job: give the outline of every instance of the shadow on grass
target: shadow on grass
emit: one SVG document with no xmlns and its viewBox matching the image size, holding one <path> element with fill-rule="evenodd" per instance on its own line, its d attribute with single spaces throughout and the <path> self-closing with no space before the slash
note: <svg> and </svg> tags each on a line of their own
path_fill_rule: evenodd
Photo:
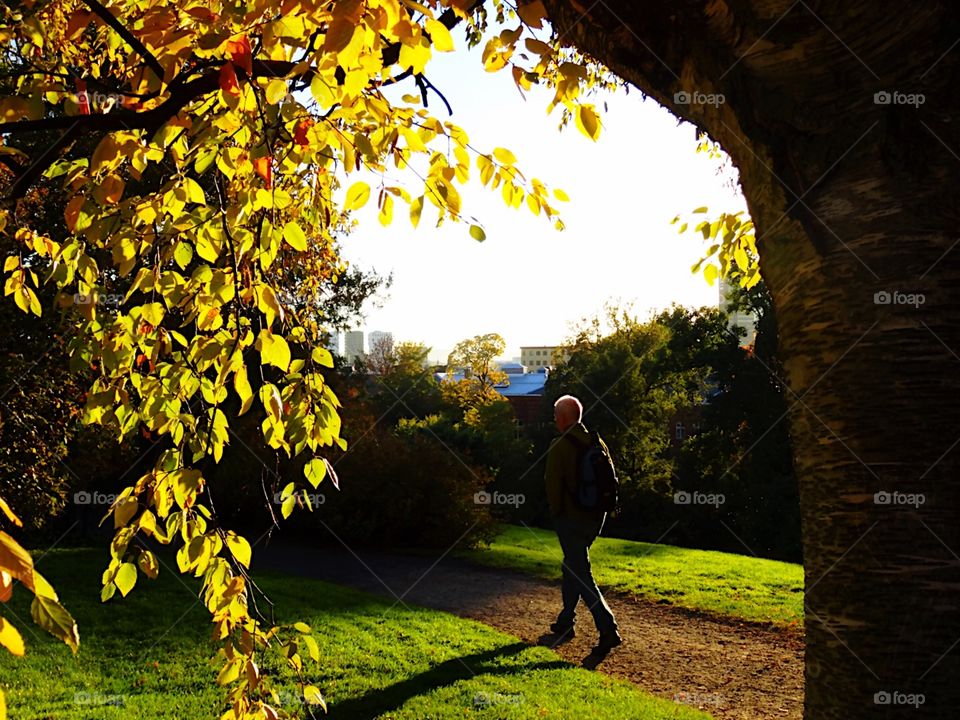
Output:
<svg viewBox="0 0 960 720">
<path fill-rule="evenodd" d="M 515 656 L 532 647 L 524 643 L 516 642 L 483 652 L 450 659 L 424 672 L 384 688 L 372 691 L 360 697 L 331 705 L 329 717 L 333 720 L 368 720 L 398 709 L 411 699 L 446 686 L 481 675 L 507 675 L 525 673 L 535 670 L 570 668 L 570 664 L 561 660 L 526 664 L 520 663 L 496 664 L 497 660 Z"/>
</svg>

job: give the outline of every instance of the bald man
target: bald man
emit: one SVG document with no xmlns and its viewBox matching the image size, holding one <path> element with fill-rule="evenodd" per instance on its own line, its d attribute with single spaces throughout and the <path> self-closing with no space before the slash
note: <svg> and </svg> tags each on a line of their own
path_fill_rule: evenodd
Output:
<svg viewBox="0 0 960 720">
<path fill-rule="evenodd" d="M 599 633 L 599 640 L 594 649 L 594 654 L 604 655 L 622 642 L 615 619 L 593 578 L 589 556 L 589 548 L 600 533 L 605 520 L 605 512 L 580 508 L 574 501 L 580 451 L 590 444 L 590 436 L 582 421 L 582 403 L 574 396 L 566 395 L 557 400 L 554 406 L 555 422 L 561 436 L 554 440 L 548 452 L 545 478 L 549 506 L 563 554 L 561 595 L 563 607 L 550 629 L 563 640 L 573 637 L 577 605 L 582 597 L 591 613 Z"/>
</svg>

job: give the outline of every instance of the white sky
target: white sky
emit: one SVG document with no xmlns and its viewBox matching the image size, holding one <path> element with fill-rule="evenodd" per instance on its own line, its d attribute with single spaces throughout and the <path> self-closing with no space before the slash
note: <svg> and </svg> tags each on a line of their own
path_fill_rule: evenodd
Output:
<svg viewBox="0 0 960 720">
<path fill-rule="evenodd" d="M 436 56 L 427 76 L 445 95 L 455 111 L 451 119 L 468 133 L 472 146 L 489 153 L 498 145 L 514 151 L 520 171 L 566 191 L 572 201 L 558 204 L 567 229 L 558 233 L 544 217 L 505 207 L 500 192 L 483 189 L 474 164 L 469 186 L 462 191 L 464 215 L 476 217 L 486 230 L 487 240 L 480 244 L 469 237 L 467 223 L 447 223 L 437 230 L 426 208 L 417 231 L 410 226 L 405 202 L 395 204 L 393 225 L 383 229 L 376 219 L 376 187 L 369 204 L 357 213 L 359 228 L 343 242 L 345 258 L 359 266 L 393 274 L 395 280 L 383 308 L 368 308 L 362 329 L 391 331 L 396 341 L 421 341 L 432 348 L 431 359 L 444 359 L 452 346 L 464 338 L 498 331 L 507 340 L 506 358 L 520 355 L 520 345 L 556 345 L 570 337 L 572 323 L 600 312 L 608 299 L 630 305 L 641 318 L 674 302 L 688 306 L 717 305 L 717 289 L 689 271 L 707 246 L 689 233 L 681 237 L 669 220 L 704 204 L 713 212 L 745 209 L 745 201 L 716 174 L 717 162 L 696 151 L 695 129 L 677 119 L 653 100 L 644 101 L 636 90 L 596 99 L 600 110 L 606 98 L 610 110 L 603 114 L 603 133 L 595 144 L 570 124 L 562 133 L 557 130 L 561 112 L 545 115 L 551 94 L 541 89 L 521 98 L 508 72 L 485 73 L 477 51 Z M 447 114 L 437 96 L 430 94 L 430 109 L 443 120 Z M 417 94 L 411 81 L 405 82 L 402 91 Z"/>
</svg>

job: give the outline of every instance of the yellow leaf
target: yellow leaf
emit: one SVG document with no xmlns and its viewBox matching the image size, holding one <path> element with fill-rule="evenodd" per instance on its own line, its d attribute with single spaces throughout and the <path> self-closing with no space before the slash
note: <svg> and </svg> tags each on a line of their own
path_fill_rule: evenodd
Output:
<svg viewBox="0 0 960 720">
<path fill-rule="evenodd" d="M 238 415 L 242 415 L 250 409 L 253 400 L 252 389 L 249 382 L 245 365 L 241 367 L 234 373 L 234 388 L 241 400 L 241 407 Z"/>
<path fill-rule="evenodd" d="M 433 47 L 440 52 L 450 52 L 454 50 L 454 43 L 452 37 L 448 28 L 440 21 L 431 19 L 426 22 L 426 30 L 430 37 Z"/>
<path fill-rule="evenodd" d="M 22 522 L 13 512 L 10 508 L 8 504 L 0 496 L 0 509 L 3 513 L 14 525 L 18 527 L 22 527 Z"/>
<path fill-rule="evenodd" d="M 301 252 L 306 251 L 307 247 L 307 238 L 300 226 L 295 221 L 289 221 L 284 225 L 283 232 L 283 237 L 292 248 Z"/>
<path fill-rule="evenodd" d="M 359 209 L 365 205 L 370 196 L 370 187 L 366 182 L 358 181 L 349 188 L 347 192 L 344 207 L 345 212 Z"/>
<path fill-rule="evenodd" d="M 245 567 L 249 567 L 252 553 L 250 544 L 246 539 L 232 532 L 228 532 L 226 536 L 226 544 L 237 561 Z"/>
<path fill-rule="evenodd" d="M 244 664 L 243 658 L 235 658 L 227 663 L 221 670 L 217 678 L 217 684 L 222 685 L 227 685 L 233 682 L 237 679 Z"/>
<path fill-rule="evenodd" d="M 137 571 L 136 566 L 132 563 L 127 562 L 122 564 L 118 570 L 114 579 L 116 585 L 122 596 L 126 597 L 136 583 L 137 577 Z"/>
<path fill-rule="evenodd" d="M 503 165 L 511 166 L 516 163 L 516 157 L 510 150 L 503 148 L 496 148 L 493 152 L 496 159 Z"/>
<path fill-rule="evenodd" d="M 183 241 L 179 241 L 175 247 L 174 254 L 174 260 L 181 269 L 186 269 L 193 257 L 193 250 L 191 245 L 187 242 Z"/>
<path fill-rule="evenodd" d="M 138 565 L 147 577 L 151 579 L 157 579 L 159 572 L 159 567 L 157 557 L 150 551 L 143 551 L 138 558 Z"/>
<path fill-rule="evenodd" d="M 478 225 L 471 225 L 470 230 L 470 234 L 472 238 L 479 242 L 485 241 L 486 237 L 485 231 Z"/>
<path fill-rule="evenodd" d="M 412 201 L 410 207 L 410 216 L 411 222 L 414 228 L 418 226 L 421 216 L 424 202 L 424 198 L 422 195 Z"/>
<path fill-rule="evenodd" d="M 319 648 L 315 639 L 309 635 L 304 635 L 302 639 L 305 645 L 307 646 L 309 655 L 314 662 L 319 662 L 320 658 Z"/>
<path fill-rule="evenodd" d="M 709 264 L 704 267 L 703 273 L 706 280 L 711 287 L 719 276 L 719 272 L 716 266 L 712 264 Z"/>
<path fill-rule="evenodd" d="M 542 0 L 536 0 L 528 4 L 517 4 L 517 12 L 523 22 L 533 29 L 540 29 L 543 25 L 543 21 L 548 16 Z"/>
<path fill-rule="evenodd" d="M 202 188 L 198 182 L 192 178 L 188 177 L 184 177 L 184 187 L 188 201 L 200 204 L 206 204 L 206 199 Z"/>
<path fill-rule="evenodd" d="M 265 409 L 274 420 L 279 420 L 282 412 L 282 402 L 280 394 L 276 386 L 270 383 L 264 383 L 259 390 L 259 396 Z"/>
<path fill-rule="evenodd" d="M 412 46 L 406 43 L 402 44 L 399 56 L 399 66 L 405 69 L 410 69 L 412 73 L 417 74 L 422 73 L 431 57 L 431 49 L 429 44 L 425 38 L 420 38 L 418 42 Z"/>
<path fill-rule="evenodd" d="M 118 155 L 119 151 L 115 138 L 112 134 L 106 134 L 97 146 L 92 156 L 90 164 L 90 171 L 95 174 L 105 167 L 109 169 L 116 167 L 119 163 Z"/>
<path fill-rule="evenodd" d="M 50 598 L 39 594 L 34 599 L 31 606 L 31 616 L 36 624 L 51 634 L 64 642 L 76 653 L 79 647 L 79 633 L 75 622 L 71 615 L 57 602 Z"/>
<path fill-rule="evenodd" d="M 325 348 L 317 346 L 313 349 L 311 356 L 314 362 L 322 366 L 330 368 L 334 367 L 333 358 L 332 353 Z"/>
<path fill-rule="evenodd" d="M 272 105 L 277 103 L 285 97 L 288 91 L 286 81 L 279 79 L 273 79 L 268 85 L 266 91 L 266 98 L 268 103 Z"/>
<path fill-rule="evenodd" d="M 164 306 L 160 302 L 155 302 L 144 305 L 140 308 L 141 312 L 141 318 L 154 327 L 159 326 L 162 321 L 165 314 Z"/>
<path fill-rule="evenodd" d="M 257 348 L 261 354 L 262 363 L 274 365 L 284 372 L 287 372 L 290 364 L 291 354 L 289 347 L 285 339 L 281 336 L 275 335 L 268 329 L 262 329 L 258 337 L 257 344 Z"/>
<path fill-rule="evenodd" d="M 319 689 L 312 685 L 306 685 L 303 690 L 304 698 L 309 705 L 320 705 L 326 712 L 327 708 L 326 703 Z"/>
<path fill-rule="evenodd" d="M 378 219 L 381 225 L 385 227 L 390 225 L 392 221 L 393 207 L 393 197 L 389 194 L 385 194 L 381 205 L 380 212 L 378 215 Z"/>
<path fill-rule="evenodd" d="M 327 472 L 327 468 L 326 464 L 322 458 L 314 458 L 304 465 L 304 474 L 309 483 L 315 488 L 322 482 L 325 477 Z"/>
<path fill-rule="evenodd" d="M 7 533 L 0 531 L 0 569 L 22 582 L 30 590 L 34 590 L 34 573 L 32 560 L 28 553 Z"/>
<path fill-rule="evenodd" d="M 0 644 L 4 647 L 12 654 L 16 656 L 23 656 L 24 652 L 24 643 L 22 637 L 16 628 L 2 617 L 0 617 Z"/>
<path fill-rule="evenodd" d="M 114 518 L 114 525 L 115 529 L 124 528 L 136 512 L 139 507 L 137 499 L 132 497 L 128 497 L 119 501 L 113 508 Z"/>
<path fill-rule="evenodd" d="M 600 123 L 599 118 L 592 105 L 579 105 L 576 115 L 576 124 L 579 130 L 586 136 L 595 141 L 599 138 L 600 132 Z"/>
</svg>

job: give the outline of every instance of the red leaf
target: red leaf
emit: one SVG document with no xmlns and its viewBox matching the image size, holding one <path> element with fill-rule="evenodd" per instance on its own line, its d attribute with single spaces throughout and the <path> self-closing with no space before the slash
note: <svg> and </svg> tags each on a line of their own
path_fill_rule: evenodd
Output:
<svg viewBox="0 0 960 720">
<path fill-rule="evenodd" d="M 235 96 L 240 94 L 240 88 L 236 73 L 232 62 L 227 62 L 221 68 L 219 82 L 221 90 L 226 94 Z"/>
<path fill-rule="evenodd" d="M 246 71 L 248 77 L 252 77 L 253 73 L 252 64 L 252 52 L 250 43 L 248 38 L 244 35 L 240 39 L 227 41 L 227 51 L 234 65 L 235 65 Z"/>
<path fill-rule="evenodd" d="M 255 171 L 265 182 L 266 189 L 272 189 L 272 160 L 271 156 L 264 156 L 259 158 L 254 159 L 253 163 Z"/>
<path fill-rule="evenodd" d="M 294 142 L 299 145 L 304 146 L 308 145 L 309 141 L 307 136 L 309 129 L 313 126 L 314 122 L 310 118 L 299 122 L 296 127 L 294 133 Z"/>
<path fill-rule="evenodd" d="M 90 108 L 89 97 L 87 93 L 87 86 L 85 81 L 81 78 L 76 78 L 75 81 L 79 110 L 82 115 L 90 115 Z"/>
</svg>

